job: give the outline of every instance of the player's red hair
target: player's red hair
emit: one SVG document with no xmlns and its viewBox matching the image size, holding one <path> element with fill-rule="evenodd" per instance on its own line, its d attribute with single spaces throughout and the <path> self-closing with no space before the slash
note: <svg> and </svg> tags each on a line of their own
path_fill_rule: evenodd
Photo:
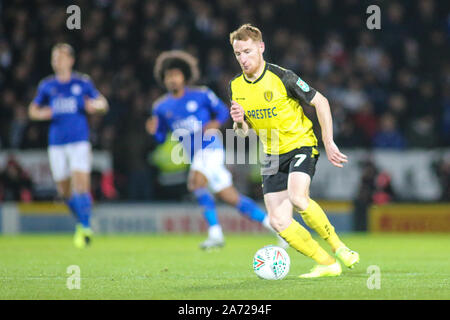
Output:
<svg viewBox="0 0 450 320">
<path fill-rule="evenodd" d="M 234 40 L 242 40 L 247 41 L 245 40 L 251 39 L 255 41 L 262 41 L 262 34 L 260 30 L 256 27 L 251 25 L 252 24 L 245 24 L 241 26 L 236 30 L 230 33 L 230 44 L 233 45 Z"/>
</svg>

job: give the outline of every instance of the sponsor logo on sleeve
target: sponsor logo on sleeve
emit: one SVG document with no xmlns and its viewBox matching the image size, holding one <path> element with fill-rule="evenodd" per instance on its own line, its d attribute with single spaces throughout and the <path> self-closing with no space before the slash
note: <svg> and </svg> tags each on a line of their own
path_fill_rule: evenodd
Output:
<svg viewBox="0 0 450 320">
<path fill-rule="evenodd" d="M 310 89 L 309 85 L 300 78 L 299 77 L 296 83 L 298 87 L 299 86 L 302 90 L 302 91 L 307 92 L 311 91 L 310 90 Z"/>
</svg>

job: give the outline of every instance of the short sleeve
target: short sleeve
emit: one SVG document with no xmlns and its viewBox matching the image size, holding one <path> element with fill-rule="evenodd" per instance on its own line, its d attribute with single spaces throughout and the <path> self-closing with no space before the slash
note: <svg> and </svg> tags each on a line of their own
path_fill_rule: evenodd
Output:
<svg viewBox="0 0 450 320">
<path fill-rule="evenodd" d="M 45 82 L 41 82 L 38 87 L 36 96 L 33 101 L 35 103 L 40 106 L 48 105 L 50 103 L 49 98 L 48 92 L 47 90 L 47 86 Z"/>
<path fill-rule="evenodd" d="M 155 105 L 153 109 L 152 107 L 152 116 L 157 118 L 158 120 L 158 125 L 155 133 L 154 136 L 155 139 L 158 144 L 164 143 L 165 142 L 168 131 L 168 126 L 166 122 L 165 118 L 161 113 L 161 109 L 156 106 Z"/>
<path fill-rule="evenodd" d="M 218 98 L 216 94 L 211 90 L 207 89 L 206 93 L 207 105 L 209 110 L 216 116 L 216 120 L 217 120 L 222 124 L 226 122 L 228 120 L 229 116 L 229 111 L 227 107 L 222 100 Z"/>
<path fill-rule="evenodd" d="M 227 88 L 227 93 L 229 101 L 232 101 L 232 92 L 231 81 L 229 81 Z"/>
<path fill-rule="evenodd" d="M 283 77 L 283 82 L 287 90 L 289 96 L 300 101 L 300 103 L 305 103 L 309 105 L 311 104 L 311 101 L 314 97 L 317 91 L 309 85 L 292 71 L 288 70 Z"/>
<path fill-rule="evenodd" d="M 93 99 L 97 98 L 99 96 L 99 92 L 98 91 L 95 87 L 91 79 L 89 78 L 84 80 L 84 94 Z"/>
</svg>

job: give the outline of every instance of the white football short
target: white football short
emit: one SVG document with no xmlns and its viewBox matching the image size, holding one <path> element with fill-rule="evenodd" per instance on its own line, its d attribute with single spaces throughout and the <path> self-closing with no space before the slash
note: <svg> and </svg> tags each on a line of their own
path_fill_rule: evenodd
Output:
<svg viewBox="0 0 450 320">
<path fill-rule="evenodd" d="M 195 153 L 190 167 L 190 171 L 198 171 L 205 175 L 208 180 L 208 186 L 214 194 L 232 185 L 232 175 L 225 166 L 224 162 L 225 158 L 224 150 L 221 148 L 205 148 L 207 149 L 200 150 Z"/>
<path fill-rule="evenodd" d="M 90 141 L 82 141 L 61 145 L 52 145 L 48 147 L 48 151 L 50 167 L 54 181 L 58 182 L 66 179 L 70 177 L 72 172 L 77 171 L 91 173 L 92 154 Z"/>
</svg>

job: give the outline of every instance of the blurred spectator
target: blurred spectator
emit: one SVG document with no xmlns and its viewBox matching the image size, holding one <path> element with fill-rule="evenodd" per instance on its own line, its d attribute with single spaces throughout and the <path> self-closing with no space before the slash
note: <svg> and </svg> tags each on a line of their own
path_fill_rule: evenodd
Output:
<svg viewBox="0 0 450 320">
<path fill-rule="evenodd" d="M 410 111 L 412 112 L 411 116 L 422 116 L 428 114 L 436 117 L 439 113 L 439 103 L 437 94 L 435 84 L 429 80 L 422 80 L 419 84 L 419 89 L 415 96 L 413 97 Z"/>
<path fill-rule="evenodd" d="M 91 174 L 91 193 L 95 201 L 102 200 L 114 200 L 118 198 L 118 194 L 115 188 L 114 183 L 114 177 L 112 171 L 101 172 L 97 170 L 93 170 Z"/>
<path fill-rule="evenodd" d="M 9 136 L 10 140 L 9 144 L 10 148 L 17 149 L 21 147 L 21 143 L 24 141 L 24 137 L 28 123 L 28 119 L 27 110 L 24 106 L 19 105 L 14 107 L 14 117 L 10 125 Z"/>
<path fill-rule="evenodd" d="M 394 92 L 388 97 L 387 104 L 387 111 L 393 115 L 397 120 L 399 129 L 403 131 L 407 129 L 410 119 L 408 113 L 408 108 L 407 101 L 404 95 L 398 92 Z"/>
<path fill-rule="evenodd" d="M 433 165 L 434 170 L 437 177 L 439 181 L 439 183 L 441 187 L 441 195 L 439 200 L 445 202 L 446 202 L 450 201 L 450 156 L 447 156 L 435 162 Z"/>
<path fill-rule="evenodd" d="M 435 130 L 436 126 L 435 121 L 432 115 L 428 114 L 417 118 L 411 123 L 407 131 L 406 135 L 409 142 L 409 147 L 424 148 L 433 148 L 438 145 L 439 139 L 438 132 Z"/>
<path fill-rule="evenodd" d="M 377 131 L 378 127 L 378 119 L 373 110 L 373 106 L 370 102 L 366 102 L 354 116 L 353 120 L 360 131 L 363 132 L 364 145 L 369 145 L 373 139 Z"/>
<path fill-rule="evenodd" d="M 385 171 L 379 173 L 376 177 L 375 182 L 375 189 L 372 196 L 372 202 L 377 205 L 386 204 L 394 200 L 395 200 L 395 194 L 392 187 L 391 182 L 391 177 L 389 173 Z"/>
<path fill-rule="evenodd" d="M 3 171 L 0 172 L 0 201 L 17 201 L 28 202 L 33 199 L 32 195 L 33 185 L 31 180 L 29 176 L 23 169 L 20 165 L 13 157 L 9 157 L 6 166 Z"/>
<path fill-rule="evenodd" d="M 352 77 L 349 81 L 347 88 L 342 93 L 339 99 L 345 109 L 352 113 L 357 112 L 363 105 L 363 104 L 367 102 L 367 97 L 363 89 L 360 81 L 356 77 Z"/>
<path fill-rule="evenodd" d="M 353 225 L 355 231 L 367 231 L 367 213 L 368 207 L 372 204 L 374 191 L 375 191 L 375 181 L 378 171 L 372 159 L 369 158 L 367 161 L 360 163 L 361 175 L 360 182 L 357 195 L 354 201 L 354 227 Z"/>
<path fill-rule="evenodd" d="M 358 192 L 354 201 L 354 213 L 353 217 L 354 229 L 356 231 L 367 231 L 367 219 L 369 206 L 373 204 L 382 205 L 396 200 L 396 196 L 391 183 L 391 177 L 389 173 L 385 171 L 379 171 L 371 157 L 369 157 L 365 162 L 360 163 L 361 173 L 360 183 L 359 185 Z"/>
<path fill-rule="evenodd" d="M 339 134 L 336 140 L 337 145 L 343 148 L 362 147 L 364 144 L 364 136 L 363 136 L 357 132 L 357 128 L 354 121 L 348 116 L 340 125 L 340 129 Z"/>
<path fill-rule="evenodd" d="M 438 125 L 440 124 L 441 128 L 443 128 L 439 131 L 442 133 L 443 144 L 448 146 L 449 144 L 450 146 L 450 72 L 448 81 L 444 88 L 444 95 L 442 100 L 442 104 L 443 114 L 442 118 L 439 122 L 438 120 Z"/>
<path fill-rule="evenodd" d="M 389 113 L 385 113 L 380 120 L 380 125 L 379 130 L 374 137 L 373 142 L 373 146 L 376 148 L 394 149 L 401 150 L 406 147 L 406 141 L 404 137 L 398 128 L 396 123 L 396 119 L 393 115 Z"/>
</svg>

